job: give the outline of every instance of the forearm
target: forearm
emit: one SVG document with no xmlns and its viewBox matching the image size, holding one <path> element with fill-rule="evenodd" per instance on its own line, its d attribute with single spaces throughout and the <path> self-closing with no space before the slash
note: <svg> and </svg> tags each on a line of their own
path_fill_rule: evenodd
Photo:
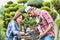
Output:
<svg viewBox="0 0 60 40">
<path fill-rule="evenodd" d="M 44 34 L 46 34 L 50 31 L 52 27 L 51 26 L 47 26 L 49 27 L 45 30 L 47 31 L 44 31 Z"/>
</svg>

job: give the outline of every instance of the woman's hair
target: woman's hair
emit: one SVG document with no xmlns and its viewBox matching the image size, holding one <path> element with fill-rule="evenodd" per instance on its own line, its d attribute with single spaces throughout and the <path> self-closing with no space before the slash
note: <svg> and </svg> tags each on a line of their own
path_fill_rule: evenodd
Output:
<svg viewBox="0 0 60 40">
<path fill-rule="evenodd" d="M 16 13 L 13 18 L 15 20 L 20 16 L 22 16 L 22 20 L 23 18 L 23 17 L 22 13 L 20 12 L 16 12 Z"/>
</svg>

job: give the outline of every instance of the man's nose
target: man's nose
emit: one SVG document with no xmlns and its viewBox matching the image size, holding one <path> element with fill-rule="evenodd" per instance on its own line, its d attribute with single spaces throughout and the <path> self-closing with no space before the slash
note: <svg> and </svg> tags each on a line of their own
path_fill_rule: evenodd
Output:
<svg viewBox="0 0 60 40">
<path fill-rule="evenodd" d="M 30 16 L 32 15 L 30 14 L 29 14 Z"/>
</svg>

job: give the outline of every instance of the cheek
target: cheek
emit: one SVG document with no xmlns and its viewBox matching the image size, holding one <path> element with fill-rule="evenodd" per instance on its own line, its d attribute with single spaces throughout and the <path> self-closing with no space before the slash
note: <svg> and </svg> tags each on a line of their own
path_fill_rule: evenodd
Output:
<svg viewBox="0 0 60 40">
<path fill-rule="evenodd" d="M 32 15 L 34 15 L 33 11 L 31 14 Z"/>
<path fill-rule="evenodd" d="M 30 14 L 33 15 L 33 11 L 31 11 Z"/>
<path fill-rule="evenodd" d="M 31 14 L 34 15 L 34 14 L 35 13 Z"/>
<path fill-rule="evenodd" d="M 22 21 L 22 19 L 18 19 L 21 21 Z"/>
<path fill-rule="evenodd" d="M 17 17 L 17 21 L 20 21 L 19 17 L 18 19 Z"/>
</svg>

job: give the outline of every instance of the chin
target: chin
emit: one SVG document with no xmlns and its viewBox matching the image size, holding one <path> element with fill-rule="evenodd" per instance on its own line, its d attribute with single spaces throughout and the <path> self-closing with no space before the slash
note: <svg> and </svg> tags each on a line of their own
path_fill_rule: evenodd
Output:
<svg viewBox="0 0 60 40">
<path fill-rule="evenodd" d="M 19 23 L 22 24 L 22 22 Z"/>
</svg>

